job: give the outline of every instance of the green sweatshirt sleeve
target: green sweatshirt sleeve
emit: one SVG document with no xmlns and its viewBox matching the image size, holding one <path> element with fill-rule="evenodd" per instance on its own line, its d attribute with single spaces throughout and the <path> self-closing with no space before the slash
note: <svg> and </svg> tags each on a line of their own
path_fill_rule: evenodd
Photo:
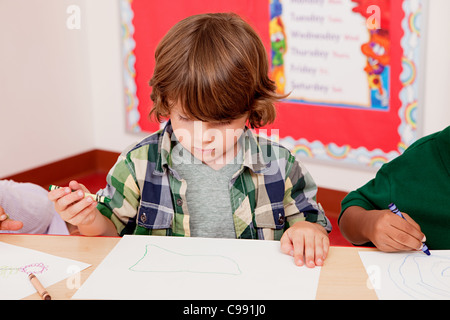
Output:
<svg viewBox="0 0 450 320">
<path fill-rule="evenodd" d="M 350 192 L 343 200 L 341 204 L 341 212 L 338 221 L 339 222 L 345 210 L 352 206 L 358 206 L 368 210 L 379 210 L 388 208 L 391 198 L 391 186 L 388 173 L 388 164 L 385 164 L 378 172 L 375 178 L 371 180 L 363 186 L 354 191 Z"/>
</svg>

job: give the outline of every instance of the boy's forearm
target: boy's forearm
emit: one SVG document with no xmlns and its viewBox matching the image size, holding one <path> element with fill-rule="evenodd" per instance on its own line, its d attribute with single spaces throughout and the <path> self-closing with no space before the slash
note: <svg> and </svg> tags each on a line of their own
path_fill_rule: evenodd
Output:
<svg viewBox="0 0 450 320">
<path fill-rule="evenodd" d="M 96 211 L 96 215 L 94 220 L 91 224 L 85 225 L 78 225 L 79 230 L 82 235 L 91 236 L 118 236 L 117 230 L 112 221 L 100 213 L 99 209 L 95 209 Z"/>
<path fill-rule="evenodd" d="M 356 245 L 361 245 L 371 241 L 370 238 L 370 233 L 372 222 L 371 220 L 372 216 L 368 211 L 361 207 L 353 206 L 346 209 L 342 215 L 340 219 L 339 226 L 341 232 L 347 240 Z"/>
</svg>

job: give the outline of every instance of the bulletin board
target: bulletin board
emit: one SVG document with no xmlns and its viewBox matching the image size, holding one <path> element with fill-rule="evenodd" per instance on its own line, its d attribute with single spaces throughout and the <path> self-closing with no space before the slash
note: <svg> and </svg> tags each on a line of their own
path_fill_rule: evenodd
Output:
<svg viewBox="0 0 450 320">
<path fill-rule="evenodd" d="M 149 83 L 153 73 L 155 48 L 167 31 L 180 20 L 191 15 L 210 12 L 235 12 L 250 24 L 259 34 L 267 50 L 270 66 L 270 77 L 276 82 L 279 93 L 290 93 L 288 97 L 277 104 L 277 121 L 259 130 L 262 134 L 278 141 L 290 149 L 298 158 L 376 168 L 400 155 L 419 137 L 420 110 L 418 104 L 421 87 L 418 79 L 424 39 L 423 20 L 424 0 L 342 0 L 338 1 L 316 0 L 170 0 L 164 1 L 120 0 L 122 24 L 125 100 L 127 119 L 127 130 L 133 132 L 154 132 L 162 126 L 148 117 L 152 104 L 150 97 L 151 90 Z"/>
</svg>

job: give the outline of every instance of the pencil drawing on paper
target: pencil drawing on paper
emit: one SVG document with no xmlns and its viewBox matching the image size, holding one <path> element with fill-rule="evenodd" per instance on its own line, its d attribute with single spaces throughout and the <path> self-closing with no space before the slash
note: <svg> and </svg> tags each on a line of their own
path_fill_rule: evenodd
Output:
<svg viewBox="0 0 450 320">
<path fill-rule="evenodd" d="M 430 256 L 411 254 L 394 261 L 389 265 L 388 273 L 391 279 L 400 290 L 409 296 L 414 299 L 450 299 L 450 257 L 434 255 Z"/>
<path fill-rule="evenodd" d="M 204 274 L 214 274 L 237 275 L 241 275 L 242 272 L 237 262 L 231 258 L 220 255 L 196 255 L 179 253 L 153 244 L 149 244 L 145 246 L 145 253 L 138 261 L 129 268 L 130 271 L 139 272 L 186 272 Z"/>
</svg>

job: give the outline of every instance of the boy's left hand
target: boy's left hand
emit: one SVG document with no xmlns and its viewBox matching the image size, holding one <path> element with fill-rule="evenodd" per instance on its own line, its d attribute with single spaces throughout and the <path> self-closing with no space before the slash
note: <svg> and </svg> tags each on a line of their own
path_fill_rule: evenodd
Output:
<svg viewBox="0 0 450 320">
<path fill-rule="evenodd" d="M 327 232 L 320 224 L 303 221 L 299 221 L 285 231 L 280 241 L 281 251 L 294 257 L 294 261 L 296 265 L 301 266 L 305 265 L 308 267 L 312 268 L 316 266 L 322 266 L 325 259 L 328 253 L 329 247 L 329 240 Z"/>
</svg>

